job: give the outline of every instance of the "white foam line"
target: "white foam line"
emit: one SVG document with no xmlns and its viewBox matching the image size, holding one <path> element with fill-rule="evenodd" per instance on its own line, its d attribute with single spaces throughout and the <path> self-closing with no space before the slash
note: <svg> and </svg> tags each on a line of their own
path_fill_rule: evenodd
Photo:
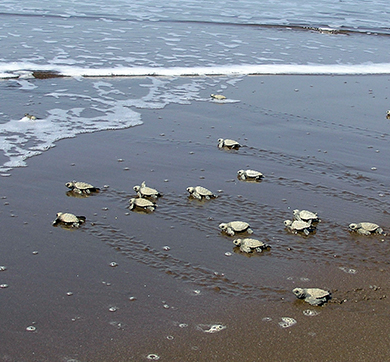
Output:
<svg viewBox="0 0 390 362">
<path fill-rule="evenodd" d="M 19 77 L 17 76 L 26 77 L 26 72 L 41 71 L 55 72 L 66 77 L 101 77 L 124 76 L 200 76 L 223 75 L 264 75 L 268 74 L 277 75 L 357 75 L 382 74 L 390 74 L 390 63 L 339 64 L 307 64 L 303 65 L 295 64 L 272 64 L 250 65 L 231 65 L 204 67 L 130 67 L 98 68 L 94 69 L 69 66 L 64 66 L 42 65 L 26 62 L 14 62 L 10 63 L 0 63 L 0 78 Z"/>
</svg>

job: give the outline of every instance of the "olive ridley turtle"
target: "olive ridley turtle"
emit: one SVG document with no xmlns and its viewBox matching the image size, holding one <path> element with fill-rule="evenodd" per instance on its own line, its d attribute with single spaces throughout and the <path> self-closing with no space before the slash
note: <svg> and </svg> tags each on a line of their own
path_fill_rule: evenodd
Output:
<svg viewBox="0 0 390 362">
<path fill-rule="evenodd" d="M 302 232 L 306 235 L 310 235 L 308 234 L 315 229 L 311 224 L 311 223 L 300 220 L 292 220 L 294 221 L 289 220 L 285 220 L 284 223 L 285 227 L 289 230 L 294 233 Z"/>
<path fill-rule="evenodd" d="M 130 203 L 129 207 L 131 211 L 132 210 L 136 207 L 143 209 L 146 211 L 154 211 L 157 206 L 156 204 L 149 200 L 142 198 L 132 198 L 130 199 Z"/>
<path fill-rule="evenodd" d="M 162 196 L 160 192 L 153 188 L 149 187 L 147 187 L 145 182 L 144 180 L 141 184 L 141 186 L 137 185 L 133 187 L 134 191 L 136 191 L 139 197 L 151 197 L 156 198 Z"/>
<path fill-rule="evenodd" d="M 294 219 L 299 221 L 314 222 L 319 222 L 319 219 L 317 214 L 307 210 L 300 210 L 296 209 L 294 210 L 293 211 L 293 215 Z"/>
<path fill-rule="evenodd" d="M 92 192 L 96 192 L 100 191 L 100 189 L 90 184 L 85 182 L 75 181 L 70 181 L 72 182 L 68 182 L 64 185 L 67 187 L 72 191 L 79 194 L 89 194 Z"/>
<path fill-rule="evenodd" d="M 225 100 L 226 98 L 227 97 L 221 94 L 210 94 L 210 97 L 217 100 Z"/>
<path fill-rule="evenodd" d="M 237 232 L 247 232 L 247 233 L 252 235 L 253 231 L 250 227 L 250 226 L 247 222 L 239 221 L 233 221 L 231 222 L 225 223 L 221 223 L 219 226 L 220 229 L 230 236 L 232 236 Z"/>
<path fill-rule="evenodd" d="M 270 246 L 263 242 L 259 240 L 251 238 L 245 238 L 243 239 L 236 239 L 232 242 L 241 249 L 239 250 L 246 253 L 249 253 L 256 252 L 261 253 L 264 249 L 268 249 L 271 247 Z"/>
<path fill-rule="evenodd" d="M 54 227 L 58 224 L 61 224 L 67 226 L 75 227 L 79 227 L 80 225 L 81 224 L 85 222 L 86 218 L 85 216 L 77 216 L 73 214 L 69 213 L 59 212 L 56 214 L 56 218 L 53 222 Z"/>
<path fill-rule="evenodd" d="M 374 223 L 368 222 L 362 222 L 358 223 L 353 223 L 349 224 L 349 229 L 350 231 L 354 231 L 362 235 L 379 234 L 384 234 L 384 232 L 382 228 L 378 225 Z"/>
<path fill-rule="evenodd" d="M 220 138 L 219 140 L 218 138 L 218 147 L 221 148 L 238 149 L 242 146 L 236 141 L 231 139 L 224 139 Z"/>
<path fill-rule="evenodd" d="M 33 121 L 37 119 L 36 116 L 32 115 L 28 113 L 27 113 L 23 116 L 26 118 Z"/>
<path fill-rule="evenodd" d="M 292 291 L 296 297 L 300 299 L 304 299 L 305 301 L 306 302 L 314 306 L 320 306 L 325 303 L 330 299 L 331 299 L 331 293 L 328 291 L 317 288 L 296 288 L 292 290 Z"/>
<path fill-rule="evenodd" d="M 239 170 L 237 173 L 237 177 L 242 180 L 247 181 L 259 181 L 263 178 L 263 174 L 261 172 L 253 170 L 247 169 L 249 170 Z"/>
<path fill-rule="evenodd" d="M 208 189 L 201 186 L 196 186 L 194 187 L 187 187 L 187 189 L 186 190 L 191 194 L 189 195 L 200 200 L 203 199 L 208 199 L 217 197 L 209 190 Z"/>
</svg>

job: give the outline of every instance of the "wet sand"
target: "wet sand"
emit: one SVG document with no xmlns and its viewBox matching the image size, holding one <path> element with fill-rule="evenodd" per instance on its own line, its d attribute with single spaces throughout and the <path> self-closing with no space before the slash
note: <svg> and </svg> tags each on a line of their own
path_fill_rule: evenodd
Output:
<svg viewBox="0 0 390 362">
<path fill-rule="evenodd" d="M 373 221 L 390 233 L 389 150 L 389 121 L 385 116 L 389 107 L 389 76 L 324 77 L 318 76 L 254 76 L 245 78 L 224 92 L 229 102 L 194 102 L 190 105 L 170 105 L 160 110 L 141 110 L 143 125 L 124 130 L 82 135 L 58 142 L 55 148 L 28 160 L 28 167 L 12 170 L 10 177 L 2 177 L 0 264 L 8 268 L 0 273 L 0 283 L 9 285 L 1 290 L 1 334 L 0 361 L 147 361 L 149 353 L 158 355 L 161 361 L 336 361 L 390 360 L 388 327 L 389 301 L 389 236 L 353 236 L 346 228 L 350 222 Z M 255 236 L 271 245 L 271 250 L 249 258 L 233 248 L 232 238 L 219 233 L 218 224 L 238 219 L 250 222 Z M 316 234 L 304 237 L 287 232 L 283 224 L 295 208 L 317 211 L 321 219 Z M 164 193 L 155 212 L 147 214 L 130 211 L 127 202 L 135 194 L 132 188 L 144 181 Z M 331 290 L 333 299 L 323 307 L 313 307 L 295 298 L 291 290 L 298 286 Z M 64 183 L 74 179 L 90 182 L 101 188 L 101 193 L 84 198 L 67 196 Z M 59 210 L 87 216 L 87 223 L 74 231 L 50 225 Z M 185 188 L 202 184 L 219 195 L 216 199 L 202 202 L 189 199 Z M 265 175 L 264 180 L 256 183 L 239 181 L 236 177 L 237 169 L 257 169 Z M 220 138 L 233 138 L 244 145 L 237 151 L 219 150 L 216 141 Z M 283 317 L 293 318 L 297 323 L 287 328 L 279 326 Z M 215 323 L 227 327 L 216 333 L 205 333 Z M 318 312 L 315 316 L 304 315 L 307 310 Z M 204 89 L 205 96 L 218 90 Z M 36 327 L 35 331 L 25 331 L 28 326 Z"/>
</svg>

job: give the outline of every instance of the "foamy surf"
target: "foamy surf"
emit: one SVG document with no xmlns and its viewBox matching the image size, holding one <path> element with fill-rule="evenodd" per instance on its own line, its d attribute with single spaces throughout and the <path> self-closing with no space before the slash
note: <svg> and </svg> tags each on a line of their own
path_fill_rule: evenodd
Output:
<svg viewBox="0 0 390 362">
<path fill-rule="evenodd" d="M 135 77 L 158 76 L 164 77 L 205 76 L 233 76 L 256 75 L 359 75 L 390 74 L 390 63 L 338 64 L 280 64 L 236 65 L 185 67 L 126 67 L 122 66 L 110 68 L 86 68 L 71 66 L 63 66 L 43 65 L 26 62 L 13 62 L 0 64 L 0 78 L 4 79 L 15 78 L 35 78 L 66 77 Z M 34 74 L 40 74 L 36 77 Z"/>
</svg>

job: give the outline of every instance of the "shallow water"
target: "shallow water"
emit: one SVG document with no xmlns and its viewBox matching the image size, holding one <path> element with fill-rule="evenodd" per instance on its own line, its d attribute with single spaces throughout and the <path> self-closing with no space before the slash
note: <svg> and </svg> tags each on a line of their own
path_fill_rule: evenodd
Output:
<svg viewBox="0 0 390 362">
<path fill-rule="evenodd" d="M 2 264 L 8 268 L 0 273 L 1 282 L 9 285 L 1 291 L 5 307 L 2 312 L 4 344 L 2 350 L 4 360 L 118 360 L 146 360 L 150 353 L 167 360 L 237 360 L 256 360 L 259 353 L 281 360 L 300 355 L 303 349 L 319 357 L 323 352 L 317 345 L 331 343 L 333 348 L 328 360 L 365 360 L 363 356 L 371 353 L 386 359 L 388 349 L 372 347 L 386 344 L 382 331 L 387 307 L 388 236 L 364 237 L 348 233 L 347 224 L 363 219 L 373 220 L 389 231 L 388 153 L 386 111 L 388 79 L 384 77 L 269 77 L 245 77 L 224 93 L 235 102 L 221 103 L 203 100 L 187 105 L 169 105 L 163 109 L 143 110 L 143 125 L 123 130 L 87 134 L 58 142 L 54 148 L 28 160 L 28 167 L 11 170 L 11 177 L 2 177 L 1 227 L 6 236 L 1 245 Z M 218 224 L 239 218 L 250 223 L 256 237 L 272 245 L 270 250 L 251 257 L 236 251 L 231 238 L 220 233 Z M 316 233 L 307 237 L 291 234 L 284 229 L 283 220 L 290 218 L 295 207 L 317 211 L 321 219 Z M 148 214 L 130 211 L 127 204 L 134 193 L 131 187 L 143 181 L 163 192 L 155 212 Z M 294 297 L 291 290 L 298 287 L 322 287 L 332 291 L 333 302 L 316 310 L 318 315 L 306 316 L 308 305 Z M 101 187 L 101 193 L 85 198 L 67 197 L 65 183 L 73 179 L 89 181 Z M 87 216 L 87 223 L 75 231 L 52 226 L 51 222 L 60 209 Z M 219 195 L 216 199 L 202 202 L 188 199 L 186 187 L 201 184 Z M 257 169 L 265 174 L 263 181 L 255 183 L 239 181 L 235 173 L 242 168 Z M 219 137 L 234 137 L 244 146 L 237 151 L 227 151 L 216 148 Z M 363 337 L 361 326 L 370 331 L 367 343 L 356 345 Z M 204 333 L 214 325 L 227 326 L 216 333 Z M 205 86 L 204 94 L 211 94 L 214 88 Z M 37 327 L 34 332 L 26 331 L 29 326 Z M 15 351 L 15 342 L 24 347 Z M 247 348 L 248 338 L 253 348 Z"/>
</svg>

